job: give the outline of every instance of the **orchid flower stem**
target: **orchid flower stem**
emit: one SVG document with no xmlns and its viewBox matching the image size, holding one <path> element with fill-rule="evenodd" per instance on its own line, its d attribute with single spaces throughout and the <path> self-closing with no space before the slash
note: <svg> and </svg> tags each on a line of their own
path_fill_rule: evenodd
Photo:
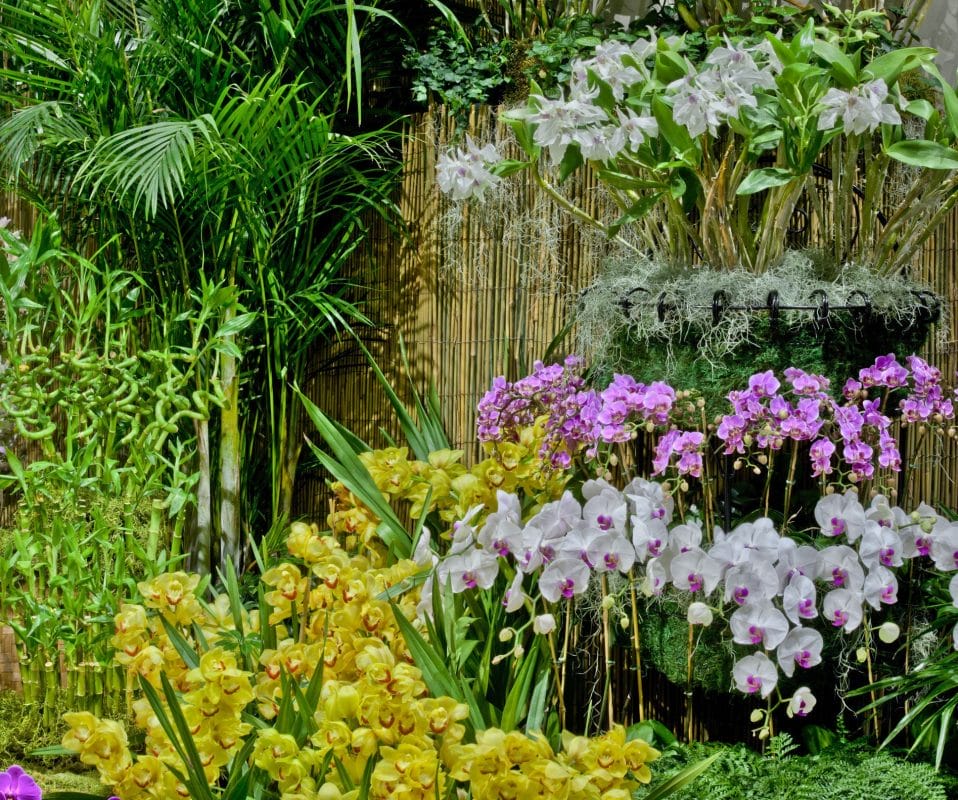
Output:
<svg viewBox="0 0 958 800">
<path fill-rule="evenodd" d="M 866 615 L 863 625 L 865 640 L 866 660 L 867 676 L 870 688 L 869 693 L 872 708 L 870 712 L 871 720 L 874 734 L 877 742 L 880 736 L 880 729 L 878 715 L 878 711 L 875 706 L 876 698 L 876 693 L 873 686 L 874 682 L 874 676 L 872 656 L 871 638 L 870 615 Z"/>
<path fill-rule="evenodd" d="M 770 449 L 768 457 L 767 470 L 764 492 L 764 516 L 768 517 L 770 505 L 771 480 L 773 469 L 775 451 Z"/>
<path fill-rule="evenodd" d="M 568 598 L 566 605 L 565 626 L 562 651 L 560 676 L 561 678 L 561 691 L 564 692 L 566 684 L 566 673 L 568 661 L 568 656 L 573 616 L 573 598 Z"/>
<path fill-rule="evenodd" d="M 642 670 L 640 629 L 638 622 L 637 606 L 638 606 L 634 575 L 630 570 L 631 619 L 632 633 L 632 643 L 634 655 L 637 687 L 638 717 L 640 722 L 645 722 L 644 691 Z"/>
<path fill-rule="evenodd" d="M 912 634 L 912 597 L 914 582 L 914 559 L 909 560 L 908 585 L 908 595 L 906 604 L 905 633 L 904 660 L 904 669 L 903 674 L 909 675 Z M 906 715 L 910 712 L 910 698 L 906 698 L 904 706 L 904 711 Z"/>
<path fill-rule="evenodd" d="M 767 700 L 767 713 L 766 718 L 768 737 L 770 740 L 775 734 L 774 729 L 772 697 L 770 694 Z"/>
<path fill-rule="evenodd" d="M 694 640 L 694 626 L 690 623 L 688 627 L 687 664 L 686 703 L 686 739 L 690 744 L 693 740 L 694 716 L 692 681 L 693 672 Z"/>
<path fill-rule="evenodd" d="M 706 538 L 709 543 L 713 542 L 714 519 L 713 488 L 712 483 L 713 479 L 709 470 L 710 458 L 703 458 L 703 472 L 702 483 L 704 514 L 705 532 Z M 707 443 L 708 431 L 708 427 L 704 405 L 700 413 L 703 434 L 706 438 Z"/>
<path fill-rule="evenodd" d="M 560 729 L 563 730 L 566 728 L 566 712 L 564 700 L 564 670 L 560 670 L 560 665 L 557 655 L 555 640 L 554 631 L 550 631 L 547 638 L 552 659 L 552 664 L 556 688 Z"/>
<path fill-rule="evenodd" d="M 788 524 L 791 498 L 795 481 L 795 475 L 797 464 L 799 447 L 797 442 L 793 442 L 792 450 L 786 484 L 785 494 L 783 506 L 783 513 L 782 534 L 784 534 Z"/>
<path fill-rule="evenodd" d="M 603 699 L 607 706 L 609 728 L 614 727 L 614 711 L 611 693 L 611 672 L 612 668 L 611 647 L 611 634 L 609 622 L 609 611 L 604 601 L 609 596 L 607 574 L 603 572 L 601 577 L 602 605 L 603 646 L 605 667 L 605 677 Z"/>
<path fill-rule="evenodd" d="M 568 213 L 575 219 L 611 238 L 630 249 L 635 249 L 631 243 L 621 237 L 612 235 L 607 227 L 599 221 L 561 195 L 542 175 L 538 168 L 538 162 L 533 165 L 532 173 L 536 182 L 551 199 L 561 208 Z"/>
</svg>

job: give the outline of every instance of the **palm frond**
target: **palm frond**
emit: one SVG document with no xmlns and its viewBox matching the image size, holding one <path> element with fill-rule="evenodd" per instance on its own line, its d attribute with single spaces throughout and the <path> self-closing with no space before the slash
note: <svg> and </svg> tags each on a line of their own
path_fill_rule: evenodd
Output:
<svg viewBox="0 0 958 800">
<path fill-rule="evenodd" d="M 47 101 L 21 107 L 0 123 L 0 160 L 13 177 L 40 149 L 84 142 L 89 136 L 89 132 L 78 118 L 73 115 L 73 108 L 59 101 Z"/>
<path fill-rule="evenodd" d="M 129 202 L 135 212 L 142 206 L 147 218 L 155 217 L 159 206 L 169 206 L 179 198 L 199 145 L 212 146 L 218 138 L 216 122 L 209 114 L 190 120 L 164 120 L 121 131 L 98 141 L 81 165 L 77 177 L 79 184 L 94 194 L 104 188 L 123 202 Z"/>
</svg>

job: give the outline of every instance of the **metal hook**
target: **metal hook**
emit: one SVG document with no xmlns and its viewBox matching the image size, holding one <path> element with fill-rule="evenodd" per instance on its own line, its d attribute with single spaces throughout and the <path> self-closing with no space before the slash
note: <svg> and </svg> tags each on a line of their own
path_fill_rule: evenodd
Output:
<svg viewBox="0 0 958 800">
<path fill-rule="evenodd" d="M 827 293 L 821 289 L 817 289 L 811 293 L 811 299 L 820 298 L 818 305 L 814 312 L 813 317 L 814 323 L 819 326 L 823 325 L 827 322 L 829 314 L 829 303 Z"/>
<path fill-rule="evenodd" d="M 713 296 L 711 309 L 712 311 L 712 322 L 713 326 L 717 326 L 721 318 L 728 303 L 728 294 L 723 290 L 717 290 Z"/>
<path fill-rule="evenodd" d="M 780 296 L 778 290 L 773 289 L 768 293 L 767 300 L 767 305 L 769 312 L 769 319 L 773 326 L 777 324 L 780 318 L 781 306 Z"/>
<path fill-rule="evenodd" d="M 664 322 L 668 309 L 668 305 L 666 302 L 666 294 L 663 290 L 660 294 L 657 301 L 657 313 L 659 322 Z"/>
</svg>

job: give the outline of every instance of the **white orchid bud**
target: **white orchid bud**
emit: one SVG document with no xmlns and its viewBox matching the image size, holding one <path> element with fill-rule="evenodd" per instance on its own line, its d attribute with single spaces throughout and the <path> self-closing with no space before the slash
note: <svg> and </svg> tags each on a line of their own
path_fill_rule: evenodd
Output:
<svg viewBox="0 0 958 800">
<path fill-rule="evenodd" d="M 889 621 L 884 623 L 879 627 L 878 636 L 881 641 L 887 644 L 895 642 L 898 638 L 900 634 L 900 629 L 898 625 L 893 622 Z"/>
<path fill-rule="evenodd" d="M 713 621 L 714 617 L 711 609 L 704 603 L 696 601 L 690 604 L 687 613 L 687 620 L 690 625 L 696 625 L 709 626 Z"/>
<path fill-rule="evenodd" d="M 555 630 L 556 626 L 556 621 L 552 614 L 543 614 L 534 618 L 533 623 L 533 629 L 536 634 L 541 635 L 547 635 Z"/>
</svg>

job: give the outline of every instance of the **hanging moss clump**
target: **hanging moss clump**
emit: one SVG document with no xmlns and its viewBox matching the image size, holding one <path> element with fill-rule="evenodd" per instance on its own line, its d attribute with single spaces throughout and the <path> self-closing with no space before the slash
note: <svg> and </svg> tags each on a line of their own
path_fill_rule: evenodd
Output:
<svg viewBox="0 0 958 800">
<path fill-rule="evenodd" d="M 671 598 L 664 598 L 658 603 L 650 606 L 641 621 L 641 641 L 644 662 L 660 672 L 671 682 L 679 686 L 686 686 L 688 677 L 688 647 L 689 625 L 686 618 L 687 604 Z M 730 687 L 733 658 L 721 635 L 720 626 L 695 627 L 696 642 L 693 659 L 692 686 L 709 691 L 727 692 Z"/>
</svg>

